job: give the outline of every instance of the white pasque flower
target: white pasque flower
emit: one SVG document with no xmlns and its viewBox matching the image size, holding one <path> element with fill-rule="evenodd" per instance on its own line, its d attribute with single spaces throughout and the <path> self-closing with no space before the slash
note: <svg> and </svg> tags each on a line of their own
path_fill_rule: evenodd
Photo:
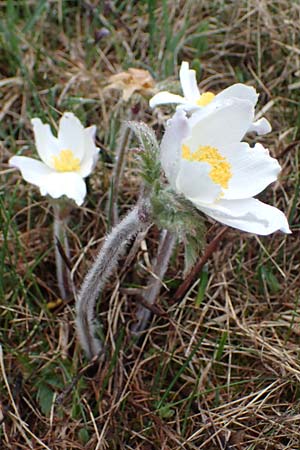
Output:
<svg viewBox="0 0 300 450">
<path fill-rule="evenodd" d="M 194 113 L 189 119 L 182 110 L 177 110 L 173 117 L 168 123 L 161 145 L 161 162 L 167 178 L 173 189 L 187 198 L 202 212 L 222 223 L 241 230 L 262 235 L 267 235 L 277 230 L 290 233 L 289 225 L 285 216 L 281 211 L 254 198 L 271 183 L 276 180 L 280 170 L 280 165 L 260 143 L 252 147 L 241 141 L 253 120 L 254 112 L 253 104 L 248 101 L 235 99 L 224 102 L 206 115 Z"/>
<path fill-rule="evenodd" d="M 33 118 L 31 121 L 33 128 L 36 146 L 38 154 L 42 161 L 23 156 L 14 156 L 10 159 L 9 163 L 20 170 L 24 179 L 28 182 L 38 186 L 42 195 L 49 195 L 56 199 L 64 195 L 74 200 L 79 206 L 83 203 L 86 193 L 86 186 L 84 178 L 88 176 L 94 168 L 99 150 L 95 145 L 95 137 L 96 127 L 92 126 L 85 128 L 74 114 L 66 111 L 60 119 L 57 138 L 52 133 L 49 124 L 43 124 L 39 118 Z"/>
<path fill-rule="evenodd" d="M 209 112 L 207 108 L 209 104 L 209 109 L 214 109 L 220 103 L 235 98 L 250 101 L 254 108 L 259 96 L 254 88 L 241 83 L 235 84 L 227 88 L 216 95 L 211 92 L 200 93 L 196 79 L 196 71 L 189 69 L 188 62 L 183 61 L 179 72 L 180 82 L 184 96 L 173 94 L 166 91 L 159 92 L 151 98 L 149 103 L 152 108 L 158 105 L 174 103 L 179 105 L 178 108 L 190 112 L 205 110 L 205 113 Z M 255 132 L 260 135 L 268 134 L 271 130 L 271 126 L 266 118 L 262 118 L 251 123 L 248 128 L 247 132 Z"/>
</svg>

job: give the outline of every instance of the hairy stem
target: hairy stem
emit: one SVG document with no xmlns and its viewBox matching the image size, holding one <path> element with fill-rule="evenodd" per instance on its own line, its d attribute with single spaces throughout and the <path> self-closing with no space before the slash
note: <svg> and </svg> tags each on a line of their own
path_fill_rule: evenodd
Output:
<svg viewBox="0 0 300 450">
<path fill-rule="evenodd" d="M 149 214 L 146 205 L 141 204 L 135 207 L 111 232 L 107 237 L 104 244 L 90 270 L 85 277 L 78 298 L 76 306 L 76 325 L 78 337 L 83 348 L 89 358 L 96 356 L 102 349 L 102 345 L 100 341 L 96 336 L 95 309 L 96 302 L 100 292 L 102 291 L 109 277 L 115 269 L 119 259 L 124 253 L 127 244 L 137 233 L 148 226 Z"/>
<path fill-rule="evenodd" d="M 56 269 L 57 281 L 60 293 L 62 300 L 67 300 L 72 293 L 72 284 L 71 280 L 70 271 L 67 263 L 70 258 L 70 251 L 68 239 L 67 234 L 67 223 L 69 216 L 69 209 L 61 207 L 58 201 L 57 203 L 53 204 L 54 216 L 53 233 L 55 252 Z"/>
<path fill-rule="evenodd" d="M 121 127 L 120 136 L 119 138 L 115 156 L 115 162 L 112 175 L 111 189 L 108 203 L 109 213 L 109 222 L 113 227 L 118 221 L 118 198 L 119 188 L 121 181 L 125 162 L 126 150 L 128 146 L 130 139 L 131 131 L 125 122 Z"/>
<path fill-rule="evenodd" d="M 149 283 L 143 295 L 144 303 L 152 306 L 155 302 L 159 294 L 164 276 L 168 267 L 168 266 L 176 240 L 176 235 L 166 230 L 163 230 L 161 236 L 156 260 L 153 269 L 153 273 L 150 278 Z M 131 331 L 135 334 L 140 334 L 146 327 L 150 317 L 151 311 L 143 305 L 139 304 L 136 315 L 137 315 L 137 322 L 133 326 Z"/>
</svg>

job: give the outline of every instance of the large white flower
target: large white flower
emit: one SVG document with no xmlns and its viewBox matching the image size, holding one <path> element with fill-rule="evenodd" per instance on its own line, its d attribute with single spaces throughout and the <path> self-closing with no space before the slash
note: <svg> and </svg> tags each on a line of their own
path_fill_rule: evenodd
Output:
<svg viewBox="0 0 300 450">
<path fill-rule="evenodd" d="M 158 105 L 174 103 L 179 105 L 178 108 L 190 112 L 205 110 L 206 113 L 215 108 L 220 103 L 235 98 L 250 101 L 254 108 L 258 99 L 258 94 L 254 88 L 241 83 L 235 84 L 227 88 L 216 95 L 211 92 L 200 93 L 196 79 L 196 71 L 189 69 L 188 62 L 183 61 L 179 73 L 180 81 L 183 93 L 183 96 L 170 93 L 167 91 L 163 91 L 158 93 L 151 98 L 149 103 L 152 108 Z M 247 132 L 255 132 L 260 135 L 266 134 L 271 131 L 271 124 L 264 118 L 262 118 L 250 124 Z M 207 108 L 209 104 L 209 109 Z"/>
<path fill-rule="evenodd" d="M 196 112 L 189 119 L 182 110 L 178 110 L 169 122 L 161 144 L 161 162 L 167 178 L 174 190 L 187 198 L 202 212 L 222 223 L 241 230 L 262 235 L 266 235 L 278 230 L 289 233 L 289 226 L 285 215 L 278 209 L 253 198 L 271 183 L 276 180 L 281 168 L 276 159 L 272 158 L 267 150 L 260 144 L 251 147 L 246 143 L 241 141 L 253 120 L 254 112 L 253 104 L 248 101 L 235 99 L 224 102 L 205 115 Z"/>
<path fill-rule="evenodd" d="M 42 161 L 27 157 L 21 156 L 14 156 L 10 159 L 9 163 L 20 170 L 24 179 L 28 182 L 38 186 L 42 195 L 49 195 L 55 199 L 65 195 L 76 202 L 79 206 L 83 203 L 86 193 L 86 185 L 84 180 L 92 171 L 96 162 L 99 150 L 94 144 L 96 128 L 95 126 L 84 128 L 78 118 L 72 112 L 65 112 L 60 120 L 57 139 L 52 133 L 49 124 L 43 124 L 39 118 L 32 118 L 32 123 L 37 151 Z"/>
</svg>

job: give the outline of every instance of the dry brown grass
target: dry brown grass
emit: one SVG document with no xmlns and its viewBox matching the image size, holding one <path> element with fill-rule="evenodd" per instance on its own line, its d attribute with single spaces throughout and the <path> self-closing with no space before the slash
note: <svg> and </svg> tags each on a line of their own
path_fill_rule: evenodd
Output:
<svg viewBox="0 0 300 450">
<path fill-rule="evenodd" d="M 1 376 L 0 437 L 3 449 L 116 449 L 295 450 L 300 448 L 300 379 L 299 346 L 300 339 L 299 170 L 300 7 L 297 1 L 200 1 L 139 2 L 55 1 L 47 0 L 45 9 L 37 10 L 43 2 L 0 2 L 6 20 L 1 26 L 3 51 L 0 57 L 1 133 L 1 275 L 0 333 L 3 353 L 0 357 Z M 49 312 L 46 305 L 58 296 L 54 272 L 54 251 L 49 245 L 51 237 L 51 214 L 47 201 L 39 196 L 36 189 L 22 181 L 19 174 L 7 166 L 8 158 L 22 147 L 28 156 L 33 152 L 30 118 L 36 116 L 55 123 L 58 111 L 73 110 L 84 122 L 98 125 L 98 142 L 103 151 L 95 172 L 89 180 L 89 195 L 82 209 L 73 209 L 70 234 L 76 285 L 80 283 L 106 232 L 107 219 L 105 211 L 117 131 L 132 106 L 140 105 L 137 117 L 155 128 L 160 138 L 169 110 L 150 112 L 145 99 L 135 96 L 129 105 L 122 102 L 120 93 L 104 91 L 108 76 L 132 66 L 147 69 L 161 82 L 167 84 L 176 79 L 178 66 L 184 58 L 202 70 L 200 86 L 217 91 L 239 80 L 256 86 L 261 94 L 258 112 L 264 112 L 273 125 L 273 132 L 261 140 L 284 167 L 280 179 L 260 197 L 289 214 L 293 234 L 287 237 L 279 233 L 261 239 L 229 228 L 208 262 L 208 282 L 200 307 L 196 303 L 199 287 L 199 276 L 184 296 L 175 302 L 175 291 L 184 282 L 182 248 L 177 247 L 165 281 L 169 290 L 163 289 L 158 302 L 162 312 L 153 319 L 144 340 L 130 344 L 129 327 L 138 297 L 135 291 L 146 282 L 159 237 L 156 227 L 149 230 L 134 260 L 114 277 L 110 281 L 98 308 L 107 354 L 97 371 L 85 370 L 86 362 L 74 336 L 74 301 Z M 138 196 L 139 182 L 134 154 L 129 154 L 120 196 L 121 212 L 128 210 Z M 95 42 L 95 35 L 103 27 L 110 28 L 110 35 Z M 222 228 L 217 224 L 209 229 L 207 240 L 211 241 Z M 42 408 L 51 401 L 53 391 L 55 396 L 49 412 Z"/>
</svg>

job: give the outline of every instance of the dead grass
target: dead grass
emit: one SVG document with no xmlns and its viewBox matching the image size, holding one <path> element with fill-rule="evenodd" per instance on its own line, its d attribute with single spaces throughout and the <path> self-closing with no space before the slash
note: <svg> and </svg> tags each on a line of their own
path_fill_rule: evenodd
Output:
<svg viewBox="0 0 300 450">
<path fill-rule="evenodd" d="M 300 383 L 299 346 L 300 339 L 299 168 L 300 7 L 297 1 L 173 1 L 73 2 L 50 1 L 0 2 L 2 12 L 0 69 L 1 163 L 0 335 L 3 352 L 0 356 L 1 397 L 0 410 L 2 449 L 152 449 L 295 450 L 300 448 L 299 409 Z M 293 234 L 287 237 L 279 233 L 262 239 L 229 228 L 207 264 L 207 283 L 203 271 L 178 302 L 173 297 L 184 281 L 182 247 L 177 247 L 165 281 L 169 290 L 164 289 L 159 300 L 161 314 L 154 318 L 144 340 L 131 344 L 128 331 L 138 296 L 134 295 L 146 282 L 159 237 L 158 229 L 151 227 L 133 262 L 128 265 L 112 280 L 98 305 L 106 354 L 96 373 L 89 368 L 74 336 L 74 301 L 50 311 L 46 305 L 58 297 L 54 271 L 54 252 L 50 245 L 52 217 L 47 202 L 34 187 L 26 184 L 7 164 L 9 156 L 22 149 L 24 154 L 32 155 L 34 151 L 30 121 L 35 115 L 54 124 L 60 111 L 72 110 L 87 124 L 97 123 L 99 144 L 103 150 L 96 170 L 89 181 L 89 195 L 83 208 L 72 211 L 70 233 L 75 282 L 79 285 L 106 232 L 107 220 L 105 209 L 118 130 L 131 107 L 139 110 L 137 117 L 155 128 L 159 138 L 169 110 L 150 112 L 146 101 L 136 95 L 125 105 L 117 91 L 103 91 L 109 76 L 131 66 L 149 70 L 164 85 L 175 81 L 179 63 L 184 59 L 191 61 L 201 77 L 200 86 L 217 91 L 237 81 L 247 82 L 257 87 L 261 94 L 258 113 L 263 112 L 273 124 L 273 132 L 261 140 L 279 160 L 283 168 L 281 178 L 260 197 L 288 213 Z M 134 154 L 129 154 L 120 196 L 121 212 L 129 209 L 138 195 L 139 183 Z M 220 224 L 209 229 L 208 242 L 221 230 Z M 111 34 L 96 41 L 102 26 Z"/>
</svg>

